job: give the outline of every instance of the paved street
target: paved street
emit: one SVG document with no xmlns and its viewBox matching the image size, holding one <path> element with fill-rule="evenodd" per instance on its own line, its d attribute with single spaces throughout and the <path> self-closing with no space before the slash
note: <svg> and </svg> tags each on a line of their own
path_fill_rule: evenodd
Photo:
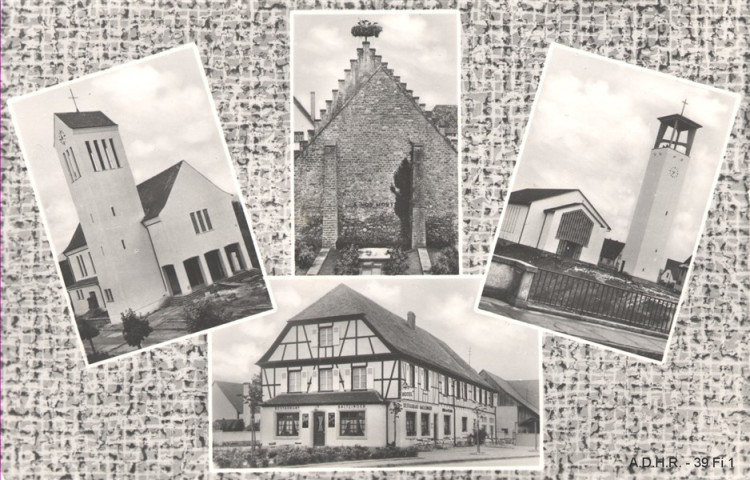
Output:
<svg viewBox="0 0 750 480">
<path fill-rule="evenodd" d="M 516 308 L 500 300 L 483 296 L 479 306 L 483 310 L 541 327 L 545 329 L 581 338 L 618 349 L 660 360 L 666 348 L 667 339 L 645 335 L 627 330 L 546 313 Z"/>
<path fill-rule="evenodd" d="M 522 466 L 527 467 L 540 466 L 540 453 L 531 447 L 494 447 L 483 445 L 478 455 L 475 447 L 454 447 L 421 452 L 417 457 L 351 461 L 321 464 L 309 464 L 296 467 L 278 467 L 282 468 L 336 469 L 353 468 L 392 468 L 396 467 L 415 468 L 425 468 L 433 466 L 440 468 L 455 468 L 476 469 L 476 467 L 485 467 L 489 469 L 496 467 L 509 467 Z"/>
</svg>

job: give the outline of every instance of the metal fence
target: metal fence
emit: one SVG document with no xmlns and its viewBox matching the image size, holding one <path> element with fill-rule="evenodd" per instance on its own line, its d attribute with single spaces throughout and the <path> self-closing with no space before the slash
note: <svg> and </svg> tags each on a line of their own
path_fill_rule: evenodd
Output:
<svg viewBox="0 0 750 480">
<path fill-rule="evenodd" d="M 639 292 L 609 285 L 549 270 L 539 269 L 533 279 L 528 299 L 533 302 L 550 306 L 565 311 L 593 316 L 643 328 L 662 333 L 669 333 L 672 320 L 675 314 L 677 303 L 669 300 L 644 294 Z"/>
</svg>

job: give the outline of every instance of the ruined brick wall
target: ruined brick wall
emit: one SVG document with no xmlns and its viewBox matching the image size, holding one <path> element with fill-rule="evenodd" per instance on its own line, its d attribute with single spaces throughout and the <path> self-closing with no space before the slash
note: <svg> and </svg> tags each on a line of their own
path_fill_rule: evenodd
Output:
<svg viewBox="0 0 750 480">
<path fill-rule="evenodd" d="M 337 162 L 339 238 L 342 244 L 355 243 L 361 246 L 392 246 L 401 243 L 401 223 L 394 210 L 395 196 L 391 189 L 394 174 L 403 160 L 411 160 L 412 144 L 422 144 L 424 151 L 423 178 L 414 180 L 421 183 L 425 196 L 428 237 L 441 226 L 457 235 L 457 154 L 450 144 L 425 117 L 413 100 L 403 93 L 390 75 L 380 69 L 317 136 L 295 161 L 295 223 L 304 226 L 308 218 L 320 215 L 324 197 L 331 193 L 324 191 L 324 151 L 326 145 L 336 145 Z"/>
<path fill-rule="evenodd" d="M 289 140 L 288 6 L 280 2 L 252 1 L 134 2 L 10 1 L 3 2 L 2 24 L 3 67 L 2 98 L 2 464 L 3 478 L 160 478 L 429 479 L 673 479 L 677 478 L 742 479 L 750 477 L 747 400 L 750 345 L 748 258 L 750 167 L 748 28 L 748 3 L 726 0 L 675 1 L 639 0 L 616 2 L 469 1 L 453 2 L 398 0 L 329 1 L 309 0 L 294 2 L 296 8 L 356 8 L 458 7 L 462 22 L 462 190 L 464 267 L 476 274 L 483 269 L 550 41 L 558 42 L 744 94 L 742 108 L 734 128 L 683 305 L 664 367 L 646 363 L 568 339 L 544 337 L 544 472 L 461 470 L 417 472 L 297 472 L 293 473 L 208 475 L 207 355 L 205 337 L 182 341 L 87 371 L 70 322 L 29 181 L 5 103 L 6 99 L 192 41 L 197 42 L 266 266 L 277 274 L 288 274 L 292 250 Z M 693 456 L 723 454 L 735 459 L 735 468 L 627 469 L 633 455 L 676 454 L 687 464 Z"/>
</svg>

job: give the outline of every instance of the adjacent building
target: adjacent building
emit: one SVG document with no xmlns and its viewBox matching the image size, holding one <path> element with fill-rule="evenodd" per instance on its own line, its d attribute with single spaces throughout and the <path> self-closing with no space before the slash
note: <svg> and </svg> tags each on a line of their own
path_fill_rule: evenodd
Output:
<svg viewBox="0 0 750 480">
<path fill-rule="evenodd" d="M 213 381 L 213 388 L 211 389 L 212 409 L 212 418 L 214 421 L 219 420 L 234 420 L 241 419 L 244 421 L 246 416 L 243 395 L 244 388 L 242 383 L 222 381 Z"/>
<path fill-rule="evenodd" d="M 531 188 L 515 191 L 511 193 L 500 230 L 499 237 L 506 240 L 540 249 L 566 257 L 594 264 L 598 263 L 605 235 L 612 230 L 601 215 L 581 191 L 577 189 L 553 189 Z"/>
<path fill-rule="evenodd" d="M 625 243 L 610 239 L 604 239 L 601 250 L 598 265 L 606 268 L 613 269 L 617 269 L 617 262 L 620 257 Z"/>
<path fill-rule="evenodd" d="M 288 321 L 273 344 L 257 363 L 261 368 L 263 403 L 261 418 L 261 439 L 264 445 L 299 445 L 308 446 L 341 445 L 383 446 L 390 444 L 405 446 L 425 442 L 449 445 L 467 442 L 477 423 L 491 439 L 495 434 L 495 394 L 491 385 L 445 343 L 417 325 L 416 316 L 411 312 L 403 319 L 345 285 L 339 285 Z"/>
<path fill-rule="evenodd" d="M 181 161 L 136 186 L 127 153 L 120 136 L 118 125 L 100 111 L 54 113 L 54 144 L 80 222 L 63 252 L 68 291 L 76 316 L 97 309 L 106 310 L 112 323 L 120 323 L 120 314 L 130 309 L 143 315 L 161 307 L 169 297 L 189 294 L 205 286 L 250 268 L 251 259 L 257 261 L 241 209 L 238 216 L 235 196 L 222 190 L 186 161 Z"/>
<path fill-rule="evenodd" d="M 295 118 L 300 117 L 300 124 L 295 123 L 295 145 L 300 145 L 294 156 L 295 229 L 297 233 L 306 232 L 304 241 L 327 248 L 337 248 L 351 244 L 361 247 L 390 247 L 403 245 L 410 248 L 439 247 L 454 244 L 458 234 L 457 109 L 455 105 L 441 105 L 430 111 L 365 40 L 338 83 L 338 87 L 317 115 L 311 112 L 306 120 L 301 103 L 295 101 Z M 315 128 L 308 132 L 304 131 L 311 118 Z"/>
<path fill-rule="evenodd" d="M 539 380 L 526 380 L 508 381 L 483 369 L 480 374 L 493 388 L 496 393 L 495 414 L 496 430 L 496 439 L 502 439 L 506 438 L 515 440 L 517 445 L 534 445 L 539 439 L 535 436 L 540 433 Z"/>
</svg>

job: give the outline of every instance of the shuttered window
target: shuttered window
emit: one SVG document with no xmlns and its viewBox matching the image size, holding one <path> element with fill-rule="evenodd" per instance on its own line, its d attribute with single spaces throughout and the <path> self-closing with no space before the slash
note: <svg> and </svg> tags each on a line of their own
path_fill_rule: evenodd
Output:
<svg viewBox="0 0 750 480">
<path fill-rule="evenodd" d="M 592 231 L 594 222 L 581 210 L 576 210 L 562 214 L 558 230 L 556 236 L 557 239 L 568 241 L 584 246 L 588 246 Z"/>
</svg>

